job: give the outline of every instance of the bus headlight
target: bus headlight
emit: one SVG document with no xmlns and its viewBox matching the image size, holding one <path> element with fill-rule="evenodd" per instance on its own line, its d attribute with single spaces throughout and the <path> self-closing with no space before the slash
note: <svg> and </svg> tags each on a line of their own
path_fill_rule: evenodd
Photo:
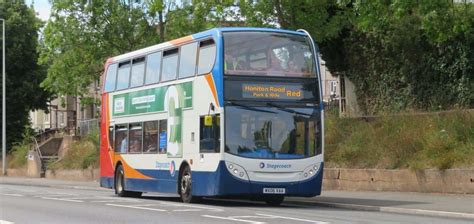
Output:
<svg viewBox="0 0 474 224">
<path fill-rule="evenodd" d="M 225 162 L 227 170 L 235 177 L 239 179 L 240 179 L 244 180 L 249 181 L 249 178 L 244 168 L 234 163 L 228 162 L 227 161 Z"/>
<path fill-rule="evenodd" d="M 307 179 L 312 177 L 316 174 L 318 173 L 320 166 L 319 162 L 318 164 L 314 164 L 304 169 L 303 174 L 303 179 Z"/>
</svg>

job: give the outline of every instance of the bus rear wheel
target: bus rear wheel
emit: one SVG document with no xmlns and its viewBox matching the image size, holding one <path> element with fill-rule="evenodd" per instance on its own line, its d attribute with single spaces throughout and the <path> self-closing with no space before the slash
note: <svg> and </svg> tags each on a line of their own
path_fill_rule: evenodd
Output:
<svg viewBox="0 0 474 224">
<path fill-rule="evenodd" d="M 142 194 L 142 192 L 126 191 L 125 188 L 125 177 L 123 167 L 120 165 L 119 165 L 116 170 L 115 175 L 115 194 L 120 197 L 140 197 Z"/>
<path fill-rule="evenodd" d="M 284 196 L 282 195 L 271 195 L 273 196 L 268 196 L 264 198 L 264 202 L 265 201 L 267 205 L 274 206 L 279 206 L 284 200 Z"/>
<path fill-rule="evenodd" d="M 179 178 L 178 186 L 179 190 L 179 194 L 181 198 L 181 200 L 185 203 L 191 203 L 196 202 L 200 199 L 197 197 L 192 195 L 192 180 L 191 171 L 189 167 L 190 166 L 185 166 L 181 172 Z"/>
</svg>

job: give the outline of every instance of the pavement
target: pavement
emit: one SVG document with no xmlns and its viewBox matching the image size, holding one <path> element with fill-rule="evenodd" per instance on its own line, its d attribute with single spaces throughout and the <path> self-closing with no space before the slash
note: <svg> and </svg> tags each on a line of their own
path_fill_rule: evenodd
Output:
<svg viewBox="0 0 474 224">
<path fill-rule="evenodd" d="M 397 192 L 362 192 L 340 191 L 323 191 L 321 196 L 309 198 L 287 197 L 284 203 L 289 204 L 314 205 L 336 208 L 365 211 L 373 211 L 391 213 L 433 216 L 438 217 L 453 218 L 474 219 L 474 195 L 448 194 L 417 193 Z M 69 181 L 52 179 L 38 178 L 4 177 L 0 177 L 0 184 L 7 185 L 37 186 L 70 189 L 111 191 L 110 189 L 100 188 L 98 181 Z"/>
</svg>

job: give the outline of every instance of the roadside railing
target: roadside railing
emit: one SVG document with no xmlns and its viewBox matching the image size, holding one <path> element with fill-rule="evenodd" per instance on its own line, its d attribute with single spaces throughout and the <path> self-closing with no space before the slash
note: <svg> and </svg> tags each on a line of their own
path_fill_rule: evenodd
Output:
<svg viewBox="0 0 474 224">
<path fill-rule="evenodd" d="M 99 120 L 97 119 L 91 119 L 87 120 L 83 120 L 78 122 L 79 123 L 78 128 L 78 132 L 77 132 L 79 136 L 84 136 L 89 134 L 94 131 L 99 129 Z"/>
</svg>

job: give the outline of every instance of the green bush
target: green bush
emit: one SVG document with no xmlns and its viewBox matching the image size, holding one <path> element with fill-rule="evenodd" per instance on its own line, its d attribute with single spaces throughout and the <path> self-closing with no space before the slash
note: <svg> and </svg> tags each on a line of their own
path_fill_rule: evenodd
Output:
<svg viewBox="0 0 474 224">
<path fill-rule="evenodd" d="M 48 165 L 48 169 L 86 169 L 90 167 L 97 168 L 99 165 L 99 134 L 97 130 L 95 130 L 85 137 L 78 141 L 73 143 L 65 156 L 59 161 Z"/>
<path fill-rule="evenodd" d="M 26 166 L 27 162 L 27 158 L 29 149 L 29 147 L 27 144 L 17 143 L 18 144 L 14 144 L 12 148 L 10 160 L 8 164 L 9 167 L 12 168 L 18 168 Z"/>
<path fill-rule="evenodd" d="M 18 168 L 26 166 L 27 162 L 28 150 L 29 152 L 30 147 L 30 143 L 31 139 L 34 134 L 33 128 L 32 130 L 29 125 L 28 125 L 24 127 L 24 131 L 22 135 L 22 140 L 23 141 L 14 143 L 10 151 L 11 155 L 8 165 L 11 168 Z"/>
<path fill-rule="evenodd" d="M 441 114 L 386 116 L 371 119 L 339 118 L 335 116 L 326 116 L 326 134 L 325 138 L 326 146 L 326 159 L 328 167 L 365 168 L 384 168 L 389 169 L 406 168 L 415 169 L 435 168 L 442 169 L 467 167 L 472 168 L 474 164 L 474 111 L 460 111 Z"/>
</svg>

